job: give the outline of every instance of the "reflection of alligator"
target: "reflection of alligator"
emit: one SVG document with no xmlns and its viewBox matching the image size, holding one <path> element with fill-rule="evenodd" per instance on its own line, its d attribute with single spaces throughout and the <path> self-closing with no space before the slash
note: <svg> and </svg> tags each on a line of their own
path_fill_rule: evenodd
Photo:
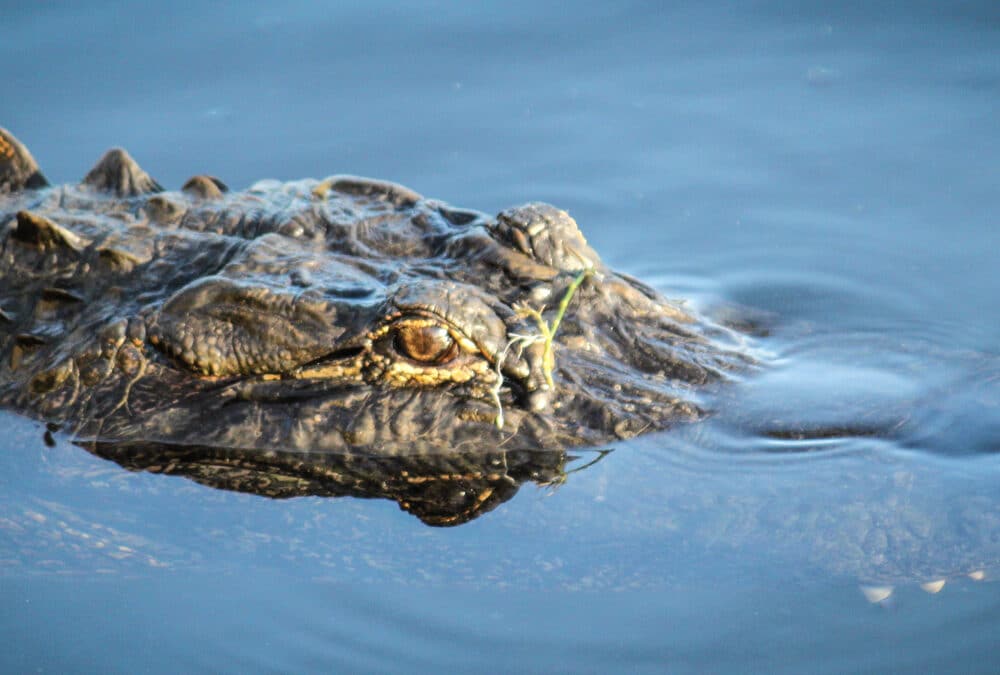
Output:
<svg viewBox="0 0 1000 675">
<path fill-rule="evenodd" d="M 562 483 L 567 473 L 566 463 L 575 459 L 561 451 L 524 450 L 520 451 L 465 451 L 423 454 L 286 452 L 129 443 L 125 444 L 92 443 L 84 445 L 95 454 L 114 461 L 127 469 L 182 476 L 215 488 L 256 494 L 278 499 L 302 496 L 384 498 L 396 501 L 402 509 L 416 516 L 428 525 L 443 526 L 459 525 L 474 519 L 512 498 L 524 481 L 546 485 Z"/>
<path fill-rule="evenodd" d="M 166 193 L 121 150 L 109 151 L 79 185 L 50 188 L 28 151 L 7 132 L 0 133 L 0 216 L 4 225 L 0 273 L 0 403 L 60 424 L 84 440 L 297 451 L 333 450 L 484 451 L 497 448 L 554 450 L 630 436 L 701 415 L 692 387 L 711 383 L 744 361 L 736 351 L 722 346 L 729 333 L 693 316 L 636 281 L 606 269 L 567 213 L 541 203 L 512 208 L 494 219 L 426 199 L 399 185 L 351 177 L 289 183 L 263 182 L 234 195 L 217 179 L 196 175 L 179 192 Z M 554 342 L 542 339 L 548 326 L 559 329 Z"/>
</svg>

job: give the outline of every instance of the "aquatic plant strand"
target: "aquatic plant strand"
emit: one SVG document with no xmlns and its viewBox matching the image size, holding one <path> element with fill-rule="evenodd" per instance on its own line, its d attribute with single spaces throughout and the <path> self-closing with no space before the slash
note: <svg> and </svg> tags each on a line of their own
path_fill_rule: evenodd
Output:
<svg viewBox="0 0 1000 675">
<path fill-rule="evenodd" d="M 554 388 L 553 372 L 555 367 L 554 346 L 554 339 L 573 296 L 585 279 L 593 274 L 593 267 L 588 267 L 578 274 L 570 284 L 560 301 L 555 316 L 550 323 L 543 317 L 544 305 L 538 309 L 525 306 L 518 308 L 518 315 L 532 317 L 535 321 L 540 333 L 533 335 L 513 334 L 496 361 L 495 369 L 496 377 L 494 385 L 491 389 L 491 396 L 498 409 L 495 423 L 499 430 L 503 428 L 504 418 L 502 406 L 499 395 L 503 382 L 501 367 L 511 347 L 517 345 L 520 353 L 526 345 L 543 342 L 542 370 L 548 389 Z"/>
</svg>

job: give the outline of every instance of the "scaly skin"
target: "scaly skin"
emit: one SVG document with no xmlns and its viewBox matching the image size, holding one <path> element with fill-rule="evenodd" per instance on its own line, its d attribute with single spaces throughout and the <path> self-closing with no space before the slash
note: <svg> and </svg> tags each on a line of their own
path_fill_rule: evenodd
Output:
<svg viewBox="0 0 1000 675">
<path fill-rule="evenodd" d="M 700 416 L 693 388 L 719 380 L 723 372 L 746 362 L 739 354 L 720 346 L 729 333 L 686 312 L 648 288 L 605 267 L 566 212 L 538 203 L 503 211 L 496 219 L 448 206 L 389 183 L 345 176 L 288 183 L 260 182 L 245 192 L 229 193 L 218 179 L 197 175 L 179 192 L 165 192 L 122 150 L 111 150 L 78 185 L 47 187 L 31 156 L 10 134 L 3 132 L 0 273 L 0 403 L 59 424 L 83 440 L 153 442 L 220 447 L 306 449 L 426 448 L 464 450 L 499 447 L 550 450 L 601 443 Z M 538 327 L 525 308 L 553 310 L 581 270 L 592 270 L 575 294 L 548 357 L 540 340 L 504 349 L 517 335 L 537 335 Z M 504 428 L 495 429 L 498 372 Z"/>
<path fill-rule="evenodd" d="M 283 476 L 281 496 L 289 496 L 289 471 L 307 493 L 352 492 L 330 476 L 354 476 L 337 462 L 388 460 L 395 478 L 377 461 L 366 484 L 384 486 L 372 493 L 412 505 L 416 486 L 447 483 L 456 494 L 512 494 L 523 477 L 545 483 L 560 476 L 568 447 L 599 444 L 703 416 L 696 391 L 747 365 L 730 332 L 692 315 L 645 286 L 605 267 L 568 214 L 546 204 L 531 204 L 506 210 L 494 218 L 428 199 L 392 183 L 347 176 L 284 183 L 266 180 L 235 194 L 216 178 L 195 175 L 179 192 L 166 192 L 122 150 L 110 150 L 79 184 L 51 187 L 24 146 L 0 129 L 0 405 L 57 424 L 87 448 L 134 468 L 184 467 L 195 480 L 241 490 L 270 481 L 234 475 Z M 465 504 L 424 518 L 435 524 L 461 523 L 498 503 L 494 497 L 467 504 L 453 495 L 421 508 L 430 514 L 445 503 Z M 525 468 L 516 480 L 489 467 L 495 458 Z M 538 336 L 546 320 L 559 327 L 550 345 Z M 426 464 L 430 456 L 441 466 L 437 474 Z"/>
</svg>

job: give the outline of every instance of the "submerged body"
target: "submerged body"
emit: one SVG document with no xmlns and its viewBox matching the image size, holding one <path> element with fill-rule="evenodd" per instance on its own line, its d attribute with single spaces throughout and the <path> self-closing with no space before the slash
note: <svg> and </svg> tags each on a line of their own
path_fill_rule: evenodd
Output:
<svg viewBox="0 0 1000 675">
<path fill-rule="evenodd" d="M 0 207 L 3 229 L 0 282 L 0 403 L 60 425 L 81 440 L 303 451 L 411 452 L 421 450 L 546 449 L 599 444 L 700 416 L 696 388 L 716 381 L 744 359 L 725 344 L 731 333 L 700 319 L 641 284 L 606 268 L 566 212 L 541 203 L 505 210 L 495 218 L 430 200 L 396 184 L 345 176 L 285 183 L 265 181 L 237 194 L 213 177 L 195 176 L 178 192 L 165 192 L 122 150 L 112 150 L 78 184 L 51 188 L 26 149 L 4 131 Z M 549 345 L 544 338 L 546 327 L 557 328 Z"/>
</svg>

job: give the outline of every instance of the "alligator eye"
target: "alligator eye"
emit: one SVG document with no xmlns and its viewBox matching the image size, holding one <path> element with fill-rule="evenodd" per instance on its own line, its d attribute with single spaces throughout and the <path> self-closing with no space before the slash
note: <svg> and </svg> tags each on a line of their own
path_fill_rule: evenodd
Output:
<svg viewBox="0 0 1000 675">
<path fill-rule="evenodd" d="M 394 345 L 395 349 L 410 359 L 423 363 L 438 364 L 449 361 L 457 354 L 458 344 L 447 329 L 436 325 L 402 325 L 395 329 Z"/>
</svg>

